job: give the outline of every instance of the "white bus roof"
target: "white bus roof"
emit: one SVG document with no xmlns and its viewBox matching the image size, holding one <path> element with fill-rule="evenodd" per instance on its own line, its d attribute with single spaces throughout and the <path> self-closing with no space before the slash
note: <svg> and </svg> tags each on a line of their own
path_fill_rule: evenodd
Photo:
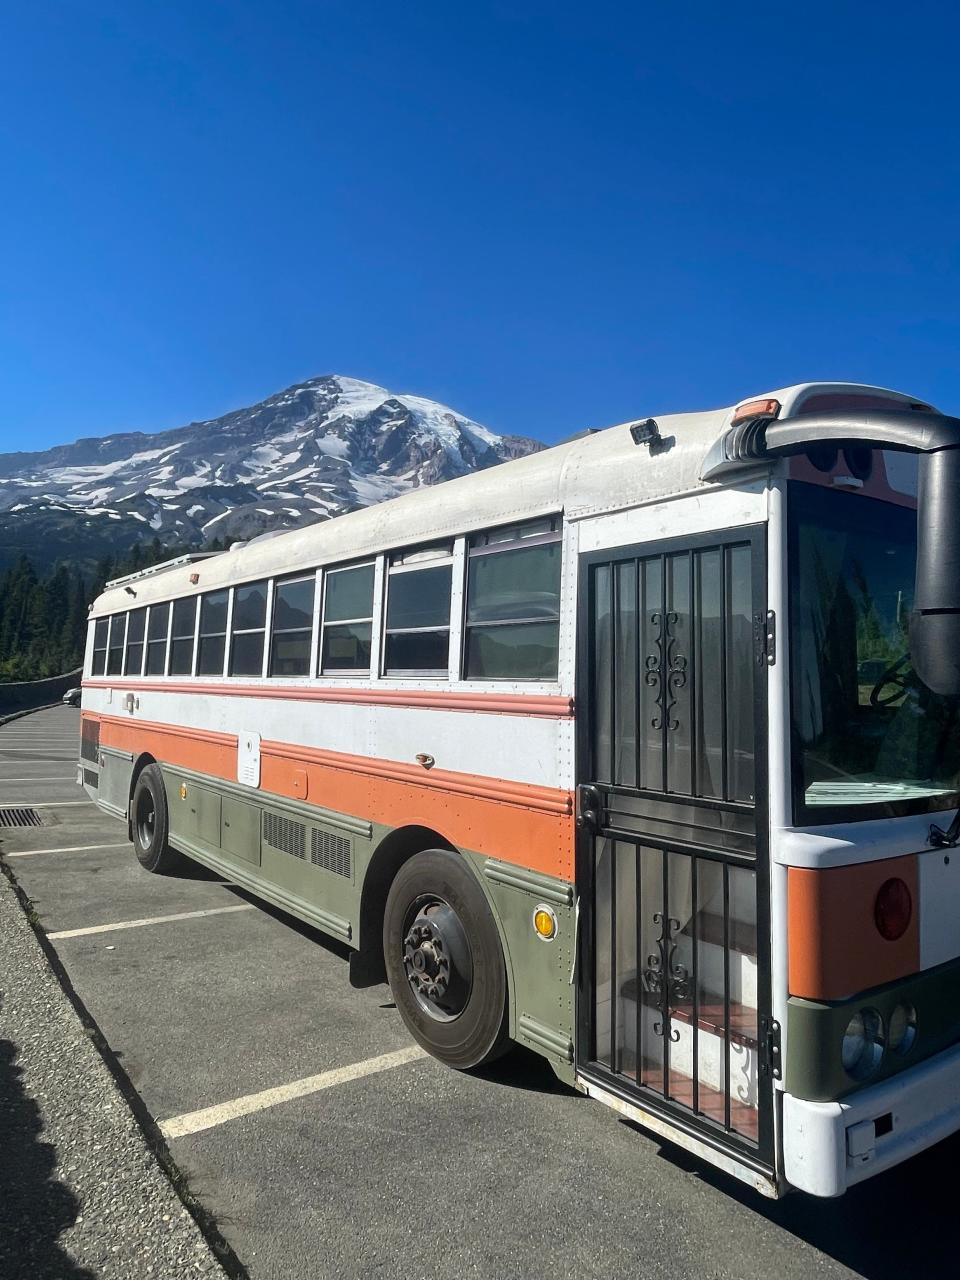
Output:
<svg viewBox="0 0 960 1280">
<path fill-rule="evenodd" d="M 264 540 L 256 540 L 198 563 L 187 563 L 106 589 L 96 600 L 90 614 L 95 617 L 177 597 L 223 588 L 239 582 L 286 575 L 557 512 L 569 519 L 618 510 L 702 488 L 718 487 L 700 480 L 705 455 L 731 420 L 733 408 L 655 417 L 665 447 L 652 449 L 635 444 L 629 429 L 640 419 L 604 429 L 525 457 L 435 486 L 422 487 L 396 498 Z M 893 391 L 847 383 L 807 383 L 759 394 L 779 400 L 787 417 L 810 392 L 862 392 L 909 402 L 912 398 Z"/>
</svg>

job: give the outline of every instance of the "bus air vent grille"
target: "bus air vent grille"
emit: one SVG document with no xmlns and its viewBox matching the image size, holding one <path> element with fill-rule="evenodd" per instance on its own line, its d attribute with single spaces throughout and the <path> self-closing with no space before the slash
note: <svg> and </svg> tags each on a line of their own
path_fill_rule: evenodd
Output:
<svg viewBox="0 0 960 1280">
<path fill-rule="evenodd" d="M 0 827 L 36 827 L 41 825 L 41 818 L 39 813 L 32 808 L 18 807 L 0 808 Z"/>
<path fill-rule="evenodd" d="M 264 816 L 263 825 L 263 834 L 265 842 L 272 847 L 301 859 L 305 859 L 305 827 L 302 823 L 267 812 Z"/>
<path fill-rule="evenodd" d="M 347 878 L 351 878 L 351 843 L 349 839 L 314 828 L 311 837 L 311 861 L 313 865 Z"/>
</svg>

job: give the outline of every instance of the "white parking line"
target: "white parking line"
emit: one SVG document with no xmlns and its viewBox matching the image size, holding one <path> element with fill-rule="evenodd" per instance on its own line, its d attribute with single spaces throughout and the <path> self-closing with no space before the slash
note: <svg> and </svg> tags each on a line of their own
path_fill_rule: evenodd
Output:
<svg viewBox="0 0 960 1280">
<path fill-rule="evenodd" d="M 137 919 L 75 929 L 50 932 L 46 935 L 50 940 L 71 938 L 142 927 L 156 924 L 203 918 L 223 914 L 253 910 L 257 909 L 251 904 L 232 906 L 172 914 L 164 916 Z"/>
<path fill-rule="evenodd" d="M 7 778 L 0 777 L 0 785 L 30 782 L 44 783 L 57 781 L 58 782 L 75 782 L 75 773 L 70 774 L 54 776 L 38 776 Z"/>
<path fill-rule="evenodd" d="M 120 848 L 131 848 L 130 841 L 119 843 L 94 844 L 79 846 L 57 847 L 7 852 L 3 855 L 7 858 L 19 858 L 51 853 L 61 853 Z"/>
<path fill-rule="evenodd" d="M 77 754 L 63 755 L 56 754 L 51 750 L 33 750 L 25 748 L 8 747 L 0 743 L 0 755 L 8 757 L 40 756 L 50 760 L 62 760 L 75 759 Z M 9 760 L 10 764 L 18 760 Z"/>
<path fill-rule="evenodd" d="M 15 805 L 6 800 L 0 806 L 0 810 L 6 810 L 27 807 L 37 809 L 72 807 L 83 805 L 95 805 L 94 801 L 87 799 L 86 800 L 39 802 L 31 800 L 24 800 Z"/>
<path fill-rule="evenodd" d="M 286 1084 L 237 1098 L 227 1102 L 184 1114 L 159 1122 L 160 1131 L 166 1139 L 181 1137 L 215 1127 L 228 1121 L 367 1076 L 395 1068 L 428 1056 L 417 1044 L 404 1049 L 372 1058 L 340 1068 L 330 1070 Z"/>
</svg>

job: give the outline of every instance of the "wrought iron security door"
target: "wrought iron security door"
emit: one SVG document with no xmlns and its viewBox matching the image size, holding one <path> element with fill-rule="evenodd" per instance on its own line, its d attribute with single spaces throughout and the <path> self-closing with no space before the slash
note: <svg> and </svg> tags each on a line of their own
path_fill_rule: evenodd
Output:
<svg viewBox="0 0 960 1280">
<path fill-rule="evenodd" d="M 769 1001 L 765 783 L 765 670 L 768 658 L 762 533 L 747 529 L 708 537 L 600 553 L 582 558 L 580 620 L 580 786 L 578 790 L 578 876 L 585 913 L 581 935 L 579 1069 L 638 1105 L 666 1114 L 703 1139 L 767 1165 L 772 1154 L 772 1073 L 777 1070 Z"/>
</svg>

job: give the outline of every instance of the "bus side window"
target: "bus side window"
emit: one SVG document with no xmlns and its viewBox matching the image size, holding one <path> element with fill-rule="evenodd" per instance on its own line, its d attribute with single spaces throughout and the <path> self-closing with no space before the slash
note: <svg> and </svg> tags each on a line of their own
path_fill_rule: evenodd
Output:
<svg viewBox="0 0 960 1280">
<path fill-rule="evenodd" d="M 275 586 L 268 674 L 272 677 L 293 677 L 309 675 L 316 576 L 312 576 L 278 582 Z"/>
<path fill-rule="evenodd" d="M 198 675 L 222 675 L 224 669 L 229 591 L 225 589 L 204 594 L 201 598 L 199 636 L 196 671 Z"/>
<path fill-rule="evenodd" d="M 150 606 L 147 628 L 147 646 L 146 675 L 164 675 L 166 668 L 166 652 L 169 623 L 170 603 Z"/>
<path fill-rule="evenodd" d="M 452 579 L 452 542 L 391 555 L 387 578 L 387 594 L 383 670 L 385 675 L 447 675 L 449 670 L 449 649 Z"/>
<path fill-rule="evenodd" d="M 340 569 L 332 569 L 324 574 L 324 590 L 320 669 L 320 674 L 360 675 L 368 674 L 370 669 L 373 604 L 374 563 Z"/>
<path fill-rule="evenodd" d="M 231 623 L 231 642 L 229 668 L 229 675 L 262 676 L 263 665 L 268 582 L 264 580 L 236 587 L 234 593 L 234 604 Z"/>
<path fill-rule="evenodd" d="M 141 674 L 144 653 L 144 640 L 147 608 L 143 607 L 132 611 L 129 615 L 123 670 L 123 674 L 137 676 Z"/>
<path fill-rule="evenodd" d="M 123 666 L 123 653 L 127 614 L 122 613 L 111 616 L 106 673 L 108 675 L 121 675 Z"/>
<path fill-rule="evenodd" d="M 107 648 L 109 625 L 109 618 L 101 618 L 96 621 L 95 625 L 91 672 L 93 676 L 105 675 L 107 658 Z"/>
<path fill-rule="evenodd" d="M 561 549 L 560 516 L 477 534 L 470 539 L 468 554 L 464 677 L 470 679 L 521 679 L 554 681 L 558 675 Z"/>
<path fill-rule="evenodd" d="M 194 635 L 196 620 L 197 596 L 174 601 L 170 652 L 169 675 L 191 675 L 193 666 Z"/>
</svg>

